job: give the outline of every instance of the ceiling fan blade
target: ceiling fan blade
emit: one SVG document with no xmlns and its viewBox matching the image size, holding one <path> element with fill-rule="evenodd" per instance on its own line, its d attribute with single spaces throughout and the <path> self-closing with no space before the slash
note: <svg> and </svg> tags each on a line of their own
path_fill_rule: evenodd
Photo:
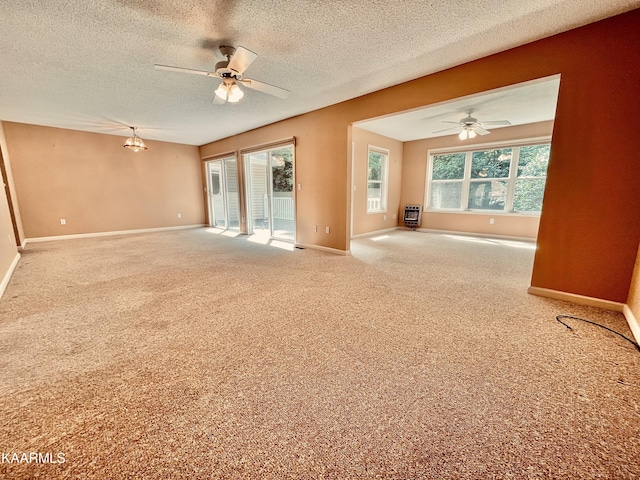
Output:
<svg viewBox="0 0 640 480">
<path fill-rule="evenodd" d="M 460 123 L 461 122 L 447 121 L 442 121 L 442 123 L 449 123 L 459 125 Z"/>
<path fill-rule="evenodd" d="M 445 129 L 432 132 L 433 133 L 439 133 L 453 130 L 457 130 L 461 127 L 459 126 L 455 127 Z M 452 121 L 451 123 L 453 123 Z"/>
<path fill-rule="evenodd" d="M 477 126 L 472 129 L 478 134 L 481 135 L 486 135 L 490 133 L 490 132 L 479 126 Z"/>
<path fill-rule="evenodd" d="M 239 74 L 243 74 L 244 72 L 249 66 L 257 57 L 257 54 L 243 47 L 238 46 L 232 56 L 227 68 Z"/>
<path fill-rule="evenodd" d="M 215 72 L 210 72 L 204 71 L 185 68 L 165 65 L 156 64 L 153 66 L 157 69 L 162 70 L 173 71 L 181 73 L 185 73 L 201 75 L 208 76 L 218 77 L 218 74 Z"/>
<path fill-rule="evenodd" d="M 276 86 L 250 79 L 243 79 L 239 81 L 245 86 L 252 89 L 284 99 L 288 97 L 291 92 L 287 90 Z"/>
<path fill-rule="evenodd" d="M 483 121 L 482 124 L 485 125 L 511 125 L 511 122 L 507 120 L 501 120 L 499 121 Z"/>
</svg>

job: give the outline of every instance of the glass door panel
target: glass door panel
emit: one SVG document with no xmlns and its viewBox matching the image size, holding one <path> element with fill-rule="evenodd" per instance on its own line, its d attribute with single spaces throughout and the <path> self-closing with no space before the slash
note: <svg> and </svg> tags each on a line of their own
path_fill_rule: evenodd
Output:
<svg viewBox="0 0 640 480">
<path fill-rule="evenodd" d="M 207 163 L 207 169 L 208 173 L 207 177 L 208 183 L 209 209 L 210 226 L 213 227 L 227 228 L 226 221 L 224 191 L 223 186 L 222 165 L 222 161 L 212 161 Z"/>
<path fill-rule="evenodd" d="M 240 225 L 238 179 L 237 162 L 234 156 L 223 159 L 213 160 L 206 163 L 208 197 L 210 226 L 219 228 L 239 230 Z"/>
<path fill-rule="evenodd" d="M 228 158 L 223 160 L 225 192 L 227 209 L 227 228 L 234 230 L 239 230 L 240 226 L 239 192 L 238 189 L 238 175 L 237 162 L 235 158 Z"/>
<path fill-rule="evenodd" d="M 271 182 L 272 189 L 271 200 L 271 210 L 272 214 L 271 231 L 272 236 L 294 240 L 295 226 L 295 220 L 293 170 L 293 146 L 283 147 L 269 151 Z"/>
<path fill-rule="evenodd" d="M 249 234 L 258 234 L 258 233 L 270 235 L 269 212 L 269 189 L 267 163 L 267 152 L 260 152 L 247 155 L 248 185 L 247 194 Z"/>
<path fill-rule="evenodd" d="M 294 156 L 294 149 L 292 145 L 245 155 L 247 179 L 247 193 L 248 233 L 295 241 L 295 206 L 293 168 Z"/>
</svg>

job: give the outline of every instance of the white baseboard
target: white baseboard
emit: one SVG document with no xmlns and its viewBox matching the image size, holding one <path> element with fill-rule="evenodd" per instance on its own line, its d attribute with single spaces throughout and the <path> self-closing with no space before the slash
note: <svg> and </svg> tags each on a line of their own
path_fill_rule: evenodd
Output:
<svg viewBox="0 0 640 480">
<path fill-rule="evenodd" d="M 623 313 L 626 319 L 632 333 L 638 343 L 640 344 L 640 324 L 632 311 L 626 303 L 623 307 Z"/>
<path fill-rule="evenodd" d="M 528 290 L 529 294 L 566 301 L 582 305 L 590 306 L 614 311 L 623 313 L 631 331 L 637 342 L 640 343 L 640 324 L 632 311 L 627 304 L 616 302 L 575 294 L 549 289 L 531 286 Z"/>
<path fill-rule="evenodd" d="M 400 227 L 394 227 L 385 229 L 353 235 L 350 237 L 353 239 L 372 236 L 380 235 L 391 232 L 396 230 Z"/>
<path fill-rule="evenodd" d="M 531 286 L 528 289 L 528 293 L 539 296 L 566 301 L 582 305 L 590 306 L 619 312 L 623 312 L 625 304 L 596 298 L 549 289 Z"/>
<path fill-rule="evenodd" d="M 21 257 L 20 253 L 16 253 L 16 255 L 5 275 L 0 283 L 0 298 L 2 297 L 7 286 L 14 271 L 18 264 Z"/>
<path fill-rule="evenodd" d="M 526 237 L 510 236 L 506 235 L 490 234 L 472 232 L 460 231 L 439 230 L 435 229 L 416 228 L 415 230 L 419 232 L 452 235 L 468 236 L 473 237 L 491 238 L 524 242 L 532 243 L 536 244 L 536 238 Z M 399 227 L 400 229 L 407 230 L 412 230 L 407 227 Z"/>
<path fill-rule="evenodd" d="M 350 249 L 346 251 L 328 247 L 318 245 L 298 243 L 295 243 L 295 247 L 314 249 L 345 256 L 351 255 Z"/>
<path fill-rule="evenodd" d="M 47 241 L 86 238 L 119 235 L 130 234 L 147 233 L 165 231 L 186 229 L 201 228 L 206 226 L 203 224 L 197 224 L 195 225 L 151 228 L 130 230 L 101 232 L 81 234 L 76 234 L 55 236 L 41 237 L 27 238 L 25 241 L 25 246 L 28 242 L 31 243 L 43 242 Z"/>
</svg>

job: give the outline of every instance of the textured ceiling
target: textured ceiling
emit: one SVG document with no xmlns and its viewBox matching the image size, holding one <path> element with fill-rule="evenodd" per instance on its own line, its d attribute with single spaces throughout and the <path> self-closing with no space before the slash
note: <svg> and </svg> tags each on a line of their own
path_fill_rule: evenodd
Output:
<svg viewBox="0 0 640 480">
<path fill-rule="evenodd" d="M 553 120 L 555 116 L 560 80 L 560 75 L 544 78 L 508 87 L 493 90 L 421 108 L 356 123 L 357 127 L 404 142 L 428 138 L 457 134 L 456 126 L 445 122 L 458 122 L 469 113 L 481 123 L 486 122 L 507 120 L 513 126 Z M 484 126 L 489 131 L 502 126 Z M 441 131 L 451 127 L 455 130 Z"/>
<path fill-rule="evenodd" d="M 0 0 L 0 120 L 13 121 L 126 136 L 129 124 L 137 126 L 141 138 L 200 145 L 421 76 L 639 7 L 640 0 L 394 0 L 65 0 Z M 152 67 L 156 63 L 213 71 L 215 62 L 223 59 L 216 47 L 227 44 L 244 46 L 259 55 L 244 75 L 292 91 L 285 100 L 246 89 L 246 97 L 236 105 L 211 105 L 211 97 L 219 81 L 214 78 L 157 70 Z"/>
</svg>

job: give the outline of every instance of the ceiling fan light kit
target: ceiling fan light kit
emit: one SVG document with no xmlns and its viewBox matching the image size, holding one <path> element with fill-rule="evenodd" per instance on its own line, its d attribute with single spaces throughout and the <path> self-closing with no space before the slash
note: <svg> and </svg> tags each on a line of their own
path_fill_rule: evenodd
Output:
<svg viewBox="0 0 640 480">
<path fill-rule="evenodd" d="M 220 52 L 227 59 L 216 63 L 214 72 L 204 71 L 159 64 L 153 65 L 157 69 L 215 77 L 222 81 L 215 91 L 213 103 L 237 103 L 244 97 L 244 93 L 239 84 L 254 90 L 281 98 L 287 98 L 290 92 L 284 89 L 252 79 L 244 78 L 244 72 L 257 57 L 255 53 L 243 47 L 219 46 Z"/>
<path fill-rule="evenodd" d="M 464 113 L 468 115 L 457 122 L 445 121 L 442 123 L 455 123 L 457 126 L 434 132 L 432 133 L 437 133 L 460 129 L 458 136 L 460 140 L 472 139 L 479 135 L 486 135 L 491 133 L 482 126 L 486 125 L 507 126 L 512 124 L 507 120 L 489 121 L 481 123 L 478 119 L 471 116 L 474 110 L 468 110 Z"/>
<path fill-rule="evenodd" d="M 138 152 L 147 150 L 148 148 L 140 137 L 137 136 L 136 131 L 136 127 L 131 126 L 131 131 L 132 129 L 133 135 L 128 138 L 123 146 L 124 147 L 133 151 L 137 153 Z"/>
<path fill-rule="evenodd" d="M 223 81 L 215 91 L 215 95 L 220 99 L 227 102 L 232 103 L 237 103 L 244 97 L 244 93 L 238 86 L 235 82 L 229 82 Z"/>
<path fill-rule="evenodd" d="M 465 127 L 459 134 L 458 136 L 460 140 L 465 140 L 475 138 L 477 135 L 475 131 L 471 128 Z"/>
</svg>

